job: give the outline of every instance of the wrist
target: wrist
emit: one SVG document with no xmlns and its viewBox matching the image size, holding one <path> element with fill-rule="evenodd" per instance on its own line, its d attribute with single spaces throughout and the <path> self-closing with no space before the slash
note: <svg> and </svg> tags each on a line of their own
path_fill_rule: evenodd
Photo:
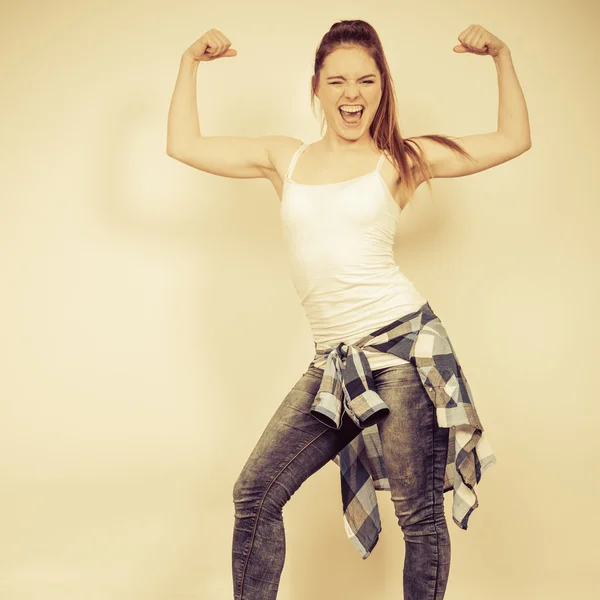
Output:
<svg viewBox="0 0 600 600">
<path fill-rule="evenodd" d="M 198 59 L 194 58 L 193 54 L 188 50 L 184 51 L 181 58 L 181 62 L 183 63 L 194 64 L 194 63 L 199 64 L 200 62 Z"/>
<path fill-rule="evenodd" d="M 503 59 L 511 56 L 510 50 L 507 46 L 502 47 L 499 52 L 493 57 L 494 61 L 503 60 Z"/>
</svg>

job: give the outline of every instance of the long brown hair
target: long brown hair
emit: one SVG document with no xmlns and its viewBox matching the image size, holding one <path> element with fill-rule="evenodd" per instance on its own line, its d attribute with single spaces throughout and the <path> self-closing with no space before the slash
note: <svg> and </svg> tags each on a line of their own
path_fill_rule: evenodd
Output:
<svg viewBox="0 0 600 600">
<path fill-rule="evenodd" d="M 382 83 L 382 96 L 378 109 L 370 126 L 370 134 L 379 149 L 387 151 L 396 167 L 398 174 L 397 183 L 405 181 L 412 196 L 416 183 L 415 170 L 419 169 L 430 190 L 432 174 L 429 166 L 417 142 L 411 138 L 404 139 L 401 135 L 397 118 L 395 89 L 390 71 L 379 36 L 370 24 L 362 20 L 343 20 L 335 23 L 323 37 L 317 49 L 314 64 L 314 73 L 311 83 L 311 106 L 314 114 L 314 100 L 321 69 L 327 56 L 339 47 L 361 47 L 373 58 L 381 75 Z M 473 160 L 470 154 L 448 136 L 430 134 L 419 137 L 431 139 Z M 323 114 L 321 125 L 321 136 L 325 125 L 325 118 Z M 412 159 L 412 170 L 407 158 Z"/>
</svg>

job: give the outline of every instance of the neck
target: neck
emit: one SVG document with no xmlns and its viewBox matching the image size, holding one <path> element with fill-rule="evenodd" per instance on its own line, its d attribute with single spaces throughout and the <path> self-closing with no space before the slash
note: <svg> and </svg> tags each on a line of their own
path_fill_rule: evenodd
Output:
<svg viewBox="0 0 600 600">
<path fill-rule="evenodd" d="M 380 152 L 373 139 L 367 135 L 355 140 L 349 140 L 338 135 L 328 135 L 326 134 L 319 143 L 323 151 L 330 153 L 345 153 L 347 152 L 358 153 Z"/>
</svg>

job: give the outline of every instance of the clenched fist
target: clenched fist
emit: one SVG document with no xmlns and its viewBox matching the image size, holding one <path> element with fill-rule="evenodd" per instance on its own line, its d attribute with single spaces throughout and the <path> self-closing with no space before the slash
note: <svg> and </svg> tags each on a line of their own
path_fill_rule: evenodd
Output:
<svg viewBox="0 0 600 600">
<path fill-rule="evenodd" d="M 210 61 L 224 57 L 233 57 L 237 55 L 237 50 L 230 49 L 231 41 L 222 33 L 216 29 L 211 29 L 194 42 L 185 52 L 196 61 Z"/>
</svg>

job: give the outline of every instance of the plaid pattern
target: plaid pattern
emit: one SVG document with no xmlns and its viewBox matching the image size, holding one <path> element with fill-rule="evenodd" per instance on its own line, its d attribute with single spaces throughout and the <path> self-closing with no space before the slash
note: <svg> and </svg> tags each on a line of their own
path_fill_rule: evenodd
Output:
<svg viewBox="0 0 600 600">
<path fill-rule="evenodd" d="M 445 474 L 444 493 L 453 488 L 453 522 L 466 531 L 470 514 L 478 505 L 475 487 L 488 467 L 497 462 L 476 411 L 469 385 L 443 325 L 427 302 L 417 310 L 390 323 L 350 345 L 342 342 L 335 348 L 315 344 L 316 353 L 312 365 L 319 357 L 326 357 L 323 378 L 310 411 L 313 416 L 330 427 L 339 429 L 344 411 L 363 431 L 332 460 L 340 467 L 344 523 L 347 535 L 364 560 L 368 557 L 378 541 L 381 525 L 375 490 L 391 490 L 383 462 L 383 451 L 377 424 L 391 412 L 376 391 L 371 369 L 362 349 L 391 353 L 415 364 L 422 382 L 435 407 L 438 426 L 449 428 L 448 455 Z M 346 358 L 345 368 L 341 362 Z"/>
</svg>

